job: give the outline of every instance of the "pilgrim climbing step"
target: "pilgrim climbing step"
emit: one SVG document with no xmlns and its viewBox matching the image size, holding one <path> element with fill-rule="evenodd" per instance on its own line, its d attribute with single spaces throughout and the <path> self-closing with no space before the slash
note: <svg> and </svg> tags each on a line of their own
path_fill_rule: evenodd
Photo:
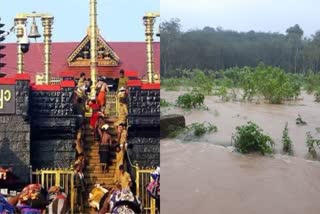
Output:
<svg viewBox="0 0 320 214">
<path fill-rule="evenodd" d="M 94 139 L 93 133 L 88 124 L 88 119 L 85 127 L 84 150 L 86 151 L 87 163 L 88 164 L 85 173 L 84 173 L 87 180 L 88 186 L 88 193 L 93 187 L 96 183 L 103 184 L 107 187 L 113 187 L 114 185 L 114 180 L 116 160 L 113 160 L 108 172 L 102 172 L 99 155 L 99 142 Z M 113 123 L 110 124 L 110 130 L 112 134 L 113 139 L 116 139 L 116 132 Z"/>
</svg>

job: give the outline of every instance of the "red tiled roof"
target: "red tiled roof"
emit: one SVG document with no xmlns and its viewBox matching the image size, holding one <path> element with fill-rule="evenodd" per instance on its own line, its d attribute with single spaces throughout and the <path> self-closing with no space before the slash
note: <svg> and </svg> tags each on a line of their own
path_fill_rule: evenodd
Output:
<svg viewBox="0 0 320 214">
<path fill-rule="evenodd" d="M 107 42 L 120 58 L 120 65 L 117 67 L 105 67 L 99 66 L 98 71 L 99 75 L 104 75 L 112 77 L 117 77 L 120 69 L 133 71 L 137 71 L 140 78 L 144 76 L 147 70 L 146 61 L 146 44 L 143 42 Z M 79 42 L 58 42 L 56 43 L 52 43 L 51 60 L 52 60 L 51 71 L 53 76 L 59 76 L 62 71 L 70 71 L 74 72 L 75 76 L 79 76 L 80 71 L 88 74 L 89 78 L 90 68 L 88 67 L 68 67 L 67 58 L 77 46 Z M 24 68 L 25 72 L 30 74 L 32 82 L 35 80 L 35 74 L 38 73 L 43 72 L 43 43 L 31 43 L 30 45 L 29 52 L 24 55 Z M 6 48 L 1 50 L 1 52 L 7 55 L 1 61 L 7 65 L 2 69 L 2 72 L 7 73 L 7 77 L 13 77 L 16 73 L 17 47 L 16 43 L 6 43 Z M 160 71 L 160 42 L 154 42 L 154 52 L 155 70 Z"/>
</svg>

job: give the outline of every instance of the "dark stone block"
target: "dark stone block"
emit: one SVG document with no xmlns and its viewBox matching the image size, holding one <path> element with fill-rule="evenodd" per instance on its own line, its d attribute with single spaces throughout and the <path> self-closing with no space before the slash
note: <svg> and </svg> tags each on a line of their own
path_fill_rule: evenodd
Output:
<svg viewBox="0 0 320 214">
<path fill-rule="evenodd" d="M 131 144 L 138 145 L 160 145 L 160 139 L 158 138 L 150 137 L 146 138 L 148 137 L 129 137 L 129 141 L 127 141 Z"/>
<path fill-rule="evenodd" d="M 161 138 L 163 138 L 167 137 L 170 132 L 171 131 L 176 129 L 183 128 L 186 126 L 186 122 L 184 117 L 185 116 L 176 114 L 173 114 L 169 115 L 161 116 L 160 121 L 160 134 Z"/>
<path fill-rule="evenodd" d="M 14 152 L 9 149 L 7 151 L 3 151 L 3 146 L 0 150 L 1 162 L 1 164 L 6 165 L 14 164 L 25 165 L 30 165 L 30 152 L 28 151 L 14 151 Z"/>
<path fill-rule="evenodd" d="M 39 152 L 74 152 L 74 148 L 72 148 L 72 146 L 74 142 L 74 140 L 67 140 L 60 139 L 56 140 L 35 140 L 31 142 L 32 149 Z"/>
<path fill-rule="evenodd" d="M 129 121 L 129 125 L 138 126 L 159 126 L 160 122 L 160 120 L 159 116 L 133 116 L 129 115 L 128 119 Z"/>
<path fill-rule="evenodd" d="M 18 133 L 29 132 L 30 132 L 30 125 L 24 122 L 22 123 L 12 123 L 8 122 L 7 124 L 0 124 L 0 133 L 2 132 L 6 132 L 3 134 L 10 136 L 14 135 L 13 136 Z"/>
<path fill-rule="evenodd" d="M 131 130 L 131 134 L 129 135 L 128 142 L 128 152 L 130 159 L 133 163 L 137 163 L 140 166 L 146 167 L 157 166 L 160 164 L 160 148 L 159 129 L 153 129 L 148 130 L 142 129 L 140 130 Z M 152 135 L 152 132 L 157 133 L 158 137 L 149 137 L 146 135 Z"/>
<path fill-rule="evenodd" d="M 0 131 L 0 148 L 1 146 L 1 142 L 5 142 L 6 141 L 11 142 L 10 145 L 15 144 L 16 144 L 16 142 L 26 141 L 30 142 L 30 139 L 27 139 L 29 135 L 29 132 L 24 132 L 14 131 L 8 132 Z"/>
<path fill-rule="evenodd" d="M 41 152 L 36 156 L 32 156 L 32 164 L 34 167 L 35 168 L 41 169 L 42 168 L 68 168 L 73 164 L 74 160 L 74 151 L 72 152 Z"/>
</svg>

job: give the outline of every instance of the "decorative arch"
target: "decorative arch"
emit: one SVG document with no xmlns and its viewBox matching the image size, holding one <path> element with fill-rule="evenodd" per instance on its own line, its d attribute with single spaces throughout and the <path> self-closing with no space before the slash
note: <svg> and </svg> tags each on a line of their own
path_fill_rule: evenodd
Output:
<svg viewBox="0 0 320 214">
<path fill-rule="evenodd" d="M 76 48 L 69 56 L 67 60 L 69 67 L 73 67 L 90 66 L 90 37 L 87 35 L 80 43 Z M 98 38 L 98 42 L 97 48 L 98 46 L 97 60 L 98 66 L 108 66 L 115 67 L 119 65 L 120 61 L 120 59 L 114 51 L 108 44 L 100 35 Z"/>
</svg>

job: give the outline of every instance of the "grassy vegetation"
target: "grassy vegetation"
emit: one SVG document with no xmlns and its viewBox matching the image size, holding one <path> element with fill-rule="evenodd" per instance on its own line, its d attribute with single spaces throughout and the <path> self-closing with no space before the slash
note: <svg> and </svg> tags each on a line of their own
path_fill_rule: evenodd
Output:
<svg viewBox="0 0 320 214">
<path fill-rule="evenodd" d="M 241 153 L 259 152 L 263 155 L 265 154 L 269 154 L 273 153 L 273 148 L 274 142 L 271 138 L 270 136 L 263 134 L 263 130 L 262 129 L 258 127 L 258 125 L 250 121 L 247 124 L 236 128 L 236 133 L 233 137 L 233 139 L 235 143 L 235 148 Z"/>
<path fill-rule="evenodd" d="M 174 72 L 180 75 L 179 78 L 162 79 L 162 87 L 166 90 L 179 90 L 180 87 L 188 88 L 192 88 L 192 91 L 200 93 L 204 95 L 212 95 L 219 96 L 221 100 L 226 101 L 233 100 L 238 96 L 234 89 L 240 89 L 243 100 L 251 101 L 255 97 L 261 96 L 267 101 L 273 104 L 280 104 L 285 101 L 297 99 L 301 92 L 301 90 L 305 90 L 309 93 L 314 94 L 316 102 L 320 102 L 320 74 L 309 73 L 305 74 L 290 74 L 279 68 L 268 66 L 261 64 L 256 67 L 231 68 L 219 71 L 209 70 L 202 71 L 198 69 L 186 70 L 179 71 L 177 68 Z"/>
<path fill-rule="evenodd" d="M 165 78 L 161 80 L 161 88 L 165 89 L 167 91 L 179 91 L 180 87 L 187 88 L 187 87 L 191 87 L 192 83 L 192 80 L 187 78 Z"/>
</svg>

